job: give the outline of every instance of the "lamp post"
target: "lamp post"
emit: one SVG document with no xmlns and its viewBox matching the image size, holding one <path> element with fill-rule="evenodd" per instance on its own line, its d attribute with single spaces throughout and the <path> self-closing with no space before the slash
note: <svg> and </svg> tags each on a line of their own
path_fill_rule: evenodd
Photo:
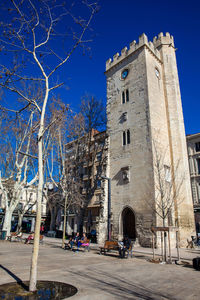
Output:
<svg viewBox="0 0 200 300">
<path fill-rule="evenodd" d="M 110 230 L 110 226 L 111 222 L 110 223 L 111 215 L 111 178 L 105 176 L 101 176 L 101 178 L 107 180 L 108 182 L 108 212 L 107 227 L 107 239 L 109 242 L 110 238 L 110 234 L 111 234 Z"/>
</svg>

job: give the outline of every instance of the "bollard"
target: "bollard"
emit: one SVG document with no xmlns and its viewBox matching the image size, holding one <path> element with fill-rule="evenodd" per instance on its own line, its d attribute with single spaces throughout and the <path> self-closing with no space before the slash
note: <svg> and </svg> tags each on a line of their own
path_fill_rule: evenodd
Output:
<svg viewBox="0 0 200 300">
<path fill-rule="evenodd" d="M 6 239 L 7 231 L 3 231 L 2 229 L 1 236 L 1 240 L 5 240 Z"/>
</svg>

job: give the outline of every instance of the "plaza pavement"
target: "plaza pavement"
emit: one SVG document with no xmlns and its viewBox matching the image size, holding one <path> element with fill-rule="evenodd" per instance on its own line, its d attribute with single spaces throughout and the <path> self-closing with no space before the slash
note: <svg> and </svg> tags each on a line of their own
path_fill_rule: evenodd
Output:
<svg viewBox="0 0 200 300">
<path fill-rule="evenodd" d="M 44 244 L 40 248 L 38 270 L 38 280 L 51 280 L 65 282 L 73 285 L 77 287 L 79 293 L 68 299 L 81 300 L 88 300 L 139 299 L 181 299 L 185 300 L 189 299 L 193 300 L 200 299 L 200 272 L 194 270 L 191 265 L 193 257 L 200 256 L 200 249 L 191 250 L 181 249 L 181 257 L 186 263 L 182 265 L 169 265 L 155 264 L 147 261 L 151 254 L 151 249 L 138 247 L 134 248 L 134 257 L 127 259 L 120 259 L 117 254 L 99 255 L 98 245 L 92 244 L 90 252 L 81 252 L 76 253 L 68 250 L 61 249 L 61 239 L 50 238 L 44 237 Z M 17 280 L 15 279 L 29 280 L 30 265 L 32 250 L 32 245 L 28 245 L 18 242 L 0 241 L 0 284 Z"/>
</svg>

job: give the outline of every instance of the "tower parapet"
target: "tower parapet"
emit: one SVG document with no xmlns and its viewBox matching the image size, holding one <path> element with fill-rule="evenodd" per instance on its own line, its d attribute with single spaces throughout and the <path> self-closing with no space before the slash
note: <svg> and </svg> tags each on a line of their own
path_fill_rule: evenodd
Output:
<svg viewBox="0 0 200 300">
<path fill-rule="evenodd" d="M 158 34 L 158 38 L 156 35 L 153 39 L 153 43 L 155 48 L 157 48 L 162 45 L 167 45 L 175 47 L 174 46 L 174 41 L 173 36 L 168 33 L 170 32 L 166 32 L 166 33 L 165 37 L 162 32 Z"/>
<path fill-rule="evenodd" d="M 113 56 L 113 59 L 109 58 L 106 62 L 106 71 L 107 71 L 111 68 L 119 63 L 125 58 L 129 56 L 140 49 L 140 48 L 145 46 L 149 49 L 152 54 L 156 56 L 156 58 L 160 60 L 161 59 L 159 50 L 157 48 L 161 45 L 166 45 L 164 44 L 170 45 L 174 47 L 174 41 L 173 36 L 172 36 L 167 32 L 165 36 L 164 36 L 162 32 L 153 38 L 153 43 L 152 41 L 148 41 L 148 37 L 144 33 L 139 37 L 139 41 L 137 44 L 135 40 L 133 41 L 129 44 L 129 48 L 125 47 L 121 50 L 121 54 L 117 53 Z"/>
</svg>

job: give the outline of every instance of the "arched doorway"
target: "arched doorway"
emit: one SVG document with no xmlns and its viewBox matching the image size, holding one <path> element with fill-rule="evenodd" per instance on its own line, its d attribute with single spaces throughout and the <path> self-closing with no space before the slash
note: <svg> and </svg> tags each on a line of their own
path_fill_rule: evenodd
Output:
<svg viewBox="0 0 200 300">
<path fill-rule="evenodd" d="M 123 232 L 123 236 L 127 235 L 130 239 L 136 239 L 136 234 L 135 221 L 135 217 L 134 212 L 129 208 L 127 207 L 123 210 L 122 215 Z"/>
</svg>

